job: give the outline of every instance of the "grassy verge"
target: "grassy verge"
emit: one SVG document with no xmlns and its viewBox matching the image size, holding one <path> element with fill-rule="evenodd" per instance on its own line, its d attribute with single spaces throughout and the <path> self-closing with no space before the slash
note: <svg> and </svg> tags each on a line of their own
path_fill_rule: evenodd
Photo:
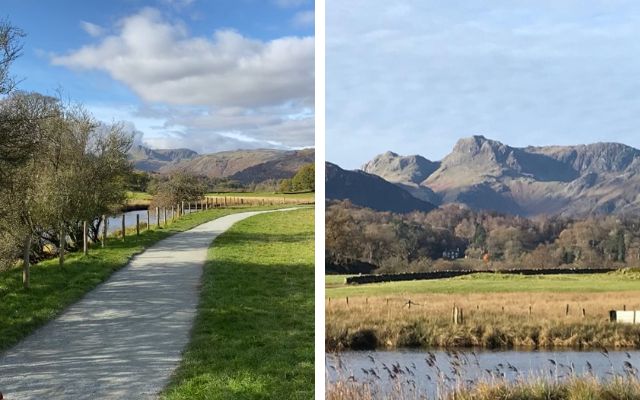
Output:
<svg viewBox="0 0 640 400">
<path fill-rule="evenodd" d="M 218 238 L 210 250 L 209 259 L 204 272 L 199 309 L 191 339 L 181 364 L 164 394 L 165 399 L 311 399 L 314 395 L 314 224 L 312 208 L 296 211 L 259 215 L 240 222 Z"/>
<path fill-rule="evenodd" d="M 249 210 L 238 207 L 239 208 L 216 209 L 187 215 L 165 228 L 145 231 L 139 236 L 132 235 L 127 237 L 125 242 L 112 237 L 105 249 L 98 246 L 92 247 L 88 256 L 76 253 L 67 255 L 64 267 L 60 267 L 57 259 L 47 260 L 31 267 L 31 287 L 28 291 L 22 288 L 21 268 L 0 272 L 0 351 L 7 349 L 41 325 L 57 316 L 64 308 L 78 300 L 87 292 L 106 279 L 115 271 L 126 265 L 131 257 L 154 243 L 175 233 L 189 229 L 210 220 L 229 214 Z M 252 209 L 269 209 L 265 207 Z"/>
<path fill-rule="evenodd" d="M 335 277 L 327 281 L 326 297 L 326 345 L 328 350 L 418 347 L 432 348 L 475 347 L 498 348 L 640 348 L 640 326 L 609 323 L 609 310 L 640 309 L 640 281 L 637 273 L 613 273 L 597 275 L 523 276 L 510 276 L 484 274 L 440 280 L 345 286 L 339 283 Z M 454 306 L 463 311 L 463 323 L 453 324 L 452 311 Z"/>
</svg>

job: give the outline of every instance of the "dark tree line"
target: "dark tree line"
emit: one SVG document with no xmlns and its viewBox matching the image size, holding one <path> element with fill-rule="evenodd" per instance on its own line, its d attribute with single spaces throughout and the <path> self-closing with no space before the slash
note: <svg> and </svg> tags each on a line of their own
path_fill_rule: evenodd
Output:
<svg viewBox="0 0 640 400">
<path fill-rule="evenodd" d="M 640 266 L 640 217 L 628 216 L 597 216 L 581 219 L 558 217 L 543 217 L 527 218 L 484 211 L 475 211 L 463 206 L 448 205 L 426 213 L 396 214 L 355 207 L 347 201 L 327 203 L 326 216 L 326 256 L 328 264 L 345 265 L 360 262 L 370 263 L 378 267 L 378 272 L 424 271 L 444 269 L 556 268 L 560 266 L 582 268 Z"/>
</svg>

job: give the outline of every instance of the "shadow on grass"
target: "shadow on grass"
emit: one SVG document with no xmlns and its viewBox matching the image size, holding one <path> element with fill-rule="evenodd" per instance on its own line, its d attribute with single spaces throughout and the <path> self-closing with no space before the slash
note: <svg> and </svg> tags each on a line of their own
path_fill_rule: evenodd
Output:
<svg viewBox="0 0 640 400">
<path fill-rule="evenodd" d="M 314 366 L 314 284 L 313 267 L 307 264 L 270 265 L 225 262 L 216 265 L 208 264 L 205 273 L 201 301 L 189 348 L 185 354 L 185 366 L 179 370 L 175 377 L 182 387 L 177 390 L 168 390 L 168 398 L 190 398 L 201 393 L 217 399 L 259 399 L 270 398 L 309 399 L 313 397 Z"/>
</svg>

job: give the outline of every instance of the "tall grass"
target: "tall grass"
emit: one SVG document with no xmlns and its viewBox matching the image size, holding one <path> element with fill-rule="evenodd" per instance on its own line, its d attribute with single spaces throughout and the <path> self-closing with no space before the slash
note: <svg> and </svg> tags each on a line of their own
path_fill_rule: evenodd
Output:
<svg viewBox="0 0 640 400">
<path fill-rule="evenodd" d="M 610 293 L 499 293 L 429 294 L 400 296 L 350 297 L 326 299 L 326 350 L 426 347 L 545 348 L 597 348 L 601 347 L 622 348 L 640 347 L 640 325 L 628 325 L 609 322 L 609 310 L 640 309 L 640 292 Z M 463 323 L 455 325 L 452 319 L 452 310 L 454 305 L 463 311 L 464 318 Z"/>
</svg>

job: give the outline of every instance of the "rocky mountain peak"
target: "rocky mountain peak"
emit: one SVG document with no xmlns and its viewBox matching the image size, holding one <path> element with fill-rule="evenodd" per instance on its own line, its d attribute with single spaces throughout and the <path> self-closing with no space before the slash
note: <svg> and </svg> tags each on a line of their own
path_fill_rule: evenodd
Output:
<svg viewBox="0 0 640 400">
<path fill-rule="evenodd" d="M 362 171 L 379 176 L 390 182 L 411 183 L 418 184 L 425 179 L 439 167 L 439 163 L 431 161 L 419 155 L 402 156 L 390 151 L 388 151 L 375 157 L 363 166 Z"/>
</svg>

